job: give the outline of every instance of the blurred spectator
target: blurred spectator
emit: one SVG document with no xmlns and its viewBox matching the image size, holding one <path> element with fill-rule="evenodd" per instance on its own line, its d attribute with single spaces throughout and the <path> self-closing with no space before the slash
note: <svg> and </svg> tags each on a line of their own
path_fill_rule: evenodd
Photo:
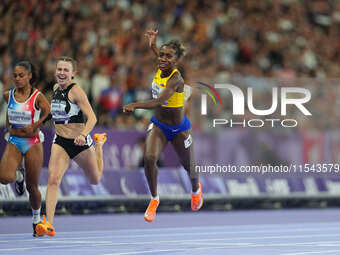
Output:
<svg viewBox="0 0 340 255">
<path fill-rule="evenodd" d="M 93 103 L 97 108 L 99 101 L 101 92 L 104 90 L 108 89 L 110 85 L 110 74 L 109 74 L 106 66 L 102 66 L 100 67 L 99 68 L 99 72 L 94 75 L 92 79 L 91 95 L 92 97 Z"/>
<path fill-rule="evenodd" d="M 92 1 L 88 0 L 72 0 L 48 1 L 26 0 L 18 1 L 2 0 L 0 7 L 0 75 L 2 83 L 6 83 L 4 73 L 10 73 L 12 67 L 17 61 L 25 59 L 35 62 L 40 70 L 38 86 L 48 95 L 54 84 L 55 59 L 61 55 L 67 55 L 76 59 L 79 65 L 76 81 L 88 95 L 94 108 L 103 115 L 110 114 L 109 103 L 104 103 L 106 109 L 100 109 L 103 103 L 99 103 L 101 94 L 109 93 L 111 83 L 110 76 L 119 70 L 121 77 L 113 90 L 116 94 L 120 88 L 120 104 L 126 104 L 133 101 L 146 99 L 156 67 L 153 63 L 153 57 L 144 38 L 145 30 L 158 27 L 159 33 L 157 44 L 159 45 L 172 38 L 180 38 L 188 49 L 188 53 L 182 64 L 191 80 L 203 79 L 210 82 L 227 82 L 232 78 L 249 76 L 251 80 L 260 77 L 283 78 L 304 77 L 317 78 L 338 77 L 340 72 L 340 45 L 339 41 L 340 1 L 314 0 L 276 0 L 270 1 L 238 0 L 185 0 L 168 1 L 142 0 L 119 1 L 107 0 Z M 129 118 L 115 116 L 111 123 L 106 116 L 100 118 L 105 125 L 113 125 L 117 128 L 132 127 L 135 122 L 137 128 L 150 114 L 145 112 L 136 114 L 134 122 Z M 119 101 L 115 100 L 113 108 L 117 107 Z"/>
<path fill-rule="evenodd" d="M 116 74 L 111 75 L 111 80 L 110 87 L 101 91 L 99 97 L 99 108 L 101 111 L 108 112 L 111 118 L 114 118 L 119 112 L 122 106 L 122 92 L 119 86 L 119 79 L 117 79 Z"/>
</svg>

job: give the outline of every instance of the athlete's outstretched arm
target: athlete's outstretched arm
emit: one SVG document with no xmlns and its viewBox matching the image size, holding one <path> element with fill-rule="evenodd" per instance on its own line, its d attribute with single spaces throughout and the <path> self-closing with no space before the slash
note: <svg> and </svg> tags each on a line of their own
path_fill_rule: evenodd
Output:
<svg viewBox="0 0 340 255">
<path fill-rule="evenodd" d="M 158 30 L 148 30 L 145 34 L 146 38 L 147 37 L 149 41 L 149 46 L 152 50 L 156 56 L 157 58 L 159 55 L 159 51 L 156 45 L 156 39 L 158 32 Z"/>
<path fill-rule="evenodd" d="M 166 88 L 162 91 L 158 97 L 158 98 L 142 102 L 138 102 L 127 105 L 123 107 L 123 112 L 132 112 L 136 109 L 152 109 L 162 105 L 164 101 L 168 100 L 173 94 L 182 83 L 183 85 L 183 80 L 179 78 L 179 76 L 176 72 L 170 79 L 167 84 Z"/>
<path fill-rule="evenodd" d="M 77 85 L 75 85 L 70 91 L 70 98 L 72 98 L 72 101 L 78 105 L 86 117 L 87 119 L 85 126 L 83 130 L 80 130 L 79 135 L 75 140 L 75 144 L 80 145 L 80 146 L 85 144 L 85 138 L 92 130 L 97 122 L 97 119 L 95 114 L 88 100 L 87 96 L 83 90 Z"/>
</svg>

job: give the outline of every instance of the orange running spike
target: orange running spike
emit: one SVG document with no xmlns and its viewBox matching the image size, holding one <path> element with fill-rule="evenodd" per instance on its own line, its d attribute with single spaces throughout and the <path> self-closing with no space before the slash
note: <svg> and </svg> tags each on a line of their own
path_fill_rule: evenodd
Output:
<svg viewBox="0 0 340 255">
<path fill-rule="evenodd" d="M 95 133 L 94 136 L 93 136 L 96 143 L 104 144 L 106 142 L 107 138 L 107 134 L 105 133 L 100 133 L 102 134 L 98 133 Z"/>
<path fill-rule="evenodd" d="M 196 195 L 192 193 L 191 194 L 192 199 L 191 200 L 191 207 L 193 211 L 197 211 L 202 207 L 203 203 L 202 190 L 202 186 L 200 182 L 199 183 L 199 190 L 200 190 L 199 194 Z"/>
<path fill-rule="evenodd" d="M 50 236 L 54 236 L 55 234 L 55 230 L 51 223 L 49 223 L 46 219 L 44 214 L 43 219 L 39 224 L 38 223 L 35 229 L 37 234 L 40 236 L 46 234 Z"/>
<path fill-rule="evenodd" d="M 144 215 L 144 219 L 148 222 L 153 222 L 155 219 L 156 215 L 156 211 L 158 207 L 159 203 L 159 200 L 155 200 L 151 199 L 148 207 Z"/>
</svg>

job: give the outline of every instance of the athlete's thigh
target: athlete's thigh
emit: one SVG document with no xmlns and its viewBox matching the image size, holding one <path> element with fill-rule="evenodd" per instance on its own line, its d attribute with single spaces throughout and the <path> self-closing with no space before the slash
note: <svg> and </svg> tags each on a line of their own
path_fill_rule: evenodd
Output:
<svg viewBox="0 0 340 255">
<path fill-rule="evenodd" d="M 89 148 L 81 152 L 76 156 L 73 159 L 78 165 L 81 169 L 82 168 L 86 176 L 89 180 L 91 180 L 95 179 L 98 172 L 98 167 L 95 149 L 93 148 L 95 147 L 91 146 Z"/>
<path fill-rule="evenodd" d="M 182 132 L 175 136 L 175 138 L 171 141 L 174 148 L 179 158 L 182 165 L 185 166 L 192 166 L 194 162 L 193 148 L 193 144 L 192 137 L 189 130 Z"/>
<path fill-rule="evenodd" d="M 5 150 L 2 156 L 0 164 L 0 176 L 2 177 L 6 176 L 10 176 L 14 179 L 16 175 L 16 171 L 20 164 L 22 160 L 22 155 L 20 151 L 16 146 L 11 143 L 7 143 L 5 149 Z"/>
<path fill-rule="evenodd" d="M 50 160 L 49 161 L 49 167 L 48 165 L 49 171 L 49 179 L 51 176 L 55 178 L 61 179 L 68 167 L 70 162 L 70 158 L 66 152 L 60 145 L 56 144 L 52 144 Z"/>
<path fill-rule="evenodd" d="M 28 184 L 37 185 L 39 181 L 40 173 L 42 168 L 43 160 L 43 147 L 41 143 L 40 143 L 33 146 L 26 152 L 25 157 L 26 180 Z"/>
<path fill-rule="evenodd" d="M 161 130 L 158 126 L 154 125 L 152 129 L 147 133 L 145 144 L 145 155 L 146 157 L 151 156 L 158 158 L 160 153 L 163 151 L 167 143 L 167 139 Z"/>
</svg>

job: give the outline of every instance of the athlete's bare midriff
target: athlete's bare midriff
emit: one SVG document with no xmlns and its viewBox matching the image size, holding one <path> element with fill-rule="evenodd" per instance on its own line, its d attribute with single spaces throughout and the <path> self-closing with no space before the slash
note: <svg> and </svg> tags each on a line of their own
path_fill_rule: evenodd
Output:
<svg viewBox="0 0 340 255">
<path fill-rule="evenodd" d="M 173 126 L 178 125 L 180 124 L 183 118 L 184 112 L 184 108 L 182 107 L 171 108 L 165 107 L 160 106 L 155 109 L 155 113 L 154 114 L 157 119 L 161 122 L 165 124 Z"/>
<path fill-rule="evenodd" d="M 56 132 L 56 134 L 65 138 L 74 139 L 78 136 L 79 136 L 80 132 L 84 129 L 85 125 L 86 124 L 80 123 L 71 123 L 69 124 L 55 124 Z"/>
</svg>

